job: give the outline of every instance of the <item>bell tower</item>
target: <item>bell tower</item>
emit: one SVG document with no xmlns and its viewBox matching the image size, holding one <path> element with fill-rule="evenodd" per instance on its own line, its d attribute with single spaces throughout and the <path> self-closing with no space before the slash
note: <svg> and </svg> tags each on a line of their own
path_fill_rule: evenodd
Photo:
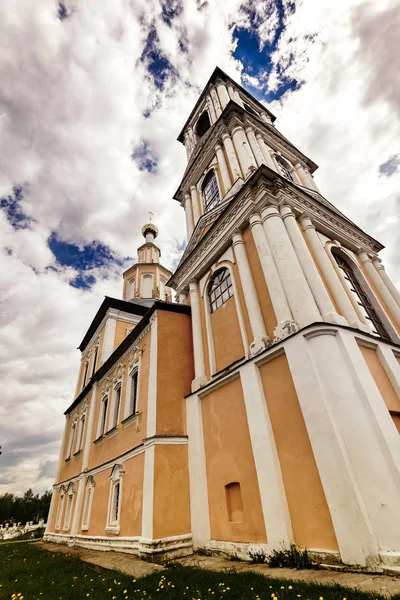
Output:
<svg viewBox="0 0 400 600">
<path fill-rule="evenodd" d="M 154 242 L 159 233 L 157 226 L 152 221 L 153 213 L 149 212 L 149 221 L 142 228 L 141 232 L 146 241 L 137 250 L 137 262 L 123 273 L 124 284 L 123 291 L 123 300 L 145 300 L 158 299 L 168 302 L 172 302 L 172 293 L 170 288 L 166 284 L 172 273 L 160 264 L 161 250 Z"/>
</svg>

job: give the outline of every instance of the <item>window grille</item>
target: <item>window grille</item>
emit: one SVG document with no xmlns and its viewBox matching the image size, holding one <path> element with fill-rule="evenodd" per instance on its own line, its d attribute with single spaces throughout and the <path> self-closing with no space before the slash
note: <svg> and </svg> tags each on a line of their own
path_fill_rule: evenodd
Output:
<svg viewBox="0 0 400 600">
<path fill-rule="evenodd" d="M 359 307 L 361 312 L 367 321 L 373 335 L 386 339 L 390 339 L 388 334 L 380 318 L 371 303 L 368 296 L 358 281 L 352 268 L 340 254 L 332 253 L 341 271 L 347 286 Z"/>
<path fill-rule="evenodd" d="M 215 312 L 219 307 L 226 303 L 229 298 L 234 295 L 233 286 L 229 270 L 226 267 L 217 271 L 212 278 L 209 285 L 208 291 L 211 313 Z"/>
<path fill-rule="evenodd" d="M 287 179 L 293 182 L 293 178 L 291 170 L 289 164 L 283 159 L 279 156 L 275 156 L 277 162 L 281 171 L 282 175 Z"/>
<path fill-rule="evenodd" d="M 216 175 L 214 171 L 210 171 L 212 172 L 207 176 L 203 185 L 203 192 L 202 190 L 203 199 L 204 211 L 207 212 L 211 210 L 220 203 L 220 194 Z"/>
</svg>

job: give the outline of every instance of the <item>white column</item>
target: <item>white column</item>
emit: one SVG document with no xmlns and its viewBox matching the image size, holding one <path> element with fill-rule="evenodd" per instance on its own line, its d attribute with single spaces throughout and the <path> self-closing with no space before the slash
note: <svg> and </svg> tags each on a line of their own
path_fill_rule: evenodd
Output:
<svg viewBox="0 0 400 600">
<path fill-rule="evenodd" d="M 191 314 L 193 343 L 194 363 L 195 371 L 195 378 L 192 383 L 192 391 L 195 391 L 207 382 L 205 371 L 204 351 L 202 337 L 202 330 L 198 284 L 196 280 L 192 280 L 189 285 L 191 304 Z"/>
<path fill-rule="evenodd" d="M 230 83 L 228 83 L 227 86 L 229 98 L 233 101 L 236 102 L 236 99 L 234 89 L 232 84 Z"/>
<path fill-rule="evenodd" d="M 290 238 L 305 276 L 324 321 L 340 324 L 347 324 L 345 319 L 337 314 L 336 310 L 323 282 L 303 236 L 299 228 L 294 214 L 290 206 L 285 205 L 281 207 L 281 214 Z"/>
<path fill-rule="evenodd" d="M 366 329 L 360 322 L 357 314 L 338 275 L 335 270 L 317 234 L 316 230 L 309 217 L 304 216 L 299 219 L 303 230 L 315 257 L 321 269 L 322 273 L 337 304 L 341 313 L 346 319 L 349 325 L 362 329 Z"/>
<path fill-rule="evenodd" d="M 214 87 L 210 87 L 210 93 L 213 103 L 216 114 L 217 120 L 222 113 L 222 111 L 221 106 L 219 100 L 218 95 Z"/>
<path fill-rule="evenodd" d="M 189 136 L 190 135 L 186 132 L 184 136 L 184 143 L 186 151 L 187 156 L 187 160 L 189 160 L 191 153 L 191 144 Z"/>
<path fill-rule="evenodd" d="M 256 134 L 256 138 L 258 142 L 264 160 L 263 162 L 270 168 L 275 171 L 276 171 L 276 167 L 271 157 L 269 148 L 267 146 L 263 138 L 261 133 L 257 132 Z"/>
<path fill-rule="evenodd" d="M 194 222 L 194 226 L 195 228 L 197 223 L 200 218 L 200 212 L 198 198 L 198 193 L 196 188 L 193 184 L 190 188 L 192 204 L 193 216 Z"/>
<path fill-rule="evenodd" d="M 309 187 L 308 185 L 306 173 L 305 173 L 304 169 L 300 163 L 296 163 L 294 166 L 294 171 L 296 174 L 299 180 L 300 184 L 304 186 L 305 187 Z"/>
<path fill-rule="evenodd" d="M 225 158 L 224 152 L 221 146 L 218 143 L 215 147 L 216 154 L 220 173 L 221 173 L 222 180 L 225 192 L 225 195 L 231 186 L 231 181 L 229 172 Z"/>
<path fill-rule="evenodd" d="M 115 334 L 116 328 L 116 316 L 110 313 L 107 318 L 104 335 L 103 343 L 101 361 L 103 365 L 112 353 L 114 349 Z"/>
<path fill-rule="evenodd" d="M 234 98 L 237 104 L 243 108 L 244 108 L 244 104 L 237 89 L 235 87 L 234 89 L 234 94 L 235 98 Z"/>
<path fill-rule="evenodd" d="M 250 345 L 250 351 L 252 355 L 257 354 L 265 349 L 269 345 L 270 341 L 267 334 L 256 290 L 253 279 L 243 239 L 241 232 L 236 232 L 233 236 L 232 240 L 240 277 L 253 337 L 253 341 Z"/>
<path fill-rule="evenodd" d="M 216 85 L 219 99 L 223 110 L 225 108 L 229 102 L 229 97 L 226 86 L 222 81 L 218 81 Z"/>
<path fill-rule="evenodd" d="M 381 278 L 390 292 L 398 305 L 400 307 L 400 293 L 386 272 L 384 267 L 381 262 L 381 258 L 376 257 L 372 259 L 373 264 L 378 272 Z"/>
<path fill-rule="evenodd" d="M 231 137 L 226 131 L 222 135 L 223 144 L 227 155 L 230 168 L 233 178 L 234 183 L 238 179 L 243 177 L 236 154 Z"/>
<path fill-rule="evenodd" d="M 400 308 L 387 287 L 379 275 L 366 251 L 363 251 L 358 253 L 360 260 L 371 279 L 389 310 L 397 325 L 400 325 Z"/>
<path fill-rule="evenodd" d="M 338 364 L 334 366 L 330 362 L 331 342 L 334 338 L 329 331 L 335 336 L 336 332 L 331 326 L 328 331 L 323 329 L 312 333 L 320 336 L 310 339 L 317 344 L 312 345 L 302 336 L 294 336 L 285 344 L 285 351 L 320 477 L 331 516 L 342 560 L 346 564 L 369 566 L 378 555 L 378 544 L 373 532 L 370 521 L 357 484 L 345 444 L 340 434 L 332 404 L 331 390 L 321 380 L 319 366 L 314 361 L 325 362 L 324 371 L 330 369 L 333 377 L 340 381 L 342 375 Z M 354 428 L 356 421 L 351 423 L 354 437 L 359 428 Z"/>
<path fill-rule="evenodd" d="M 187 296 L 185 292 L 179 292 L 178 297 L 178 301 L 180 304 L 184 304 L 187 305 Z"/>
<path fill-rule="evenodd" d="M 185 212 L 186 225 L 187 231 L 187 240 L 188 242 L 193 232 L 194 227 L 193 214 L 192 204 L 190 195 L 187 192 L 184 197 L 184 201 L 183 204 Z"/>
<path fill-rule="evenodd" d="M 210 95 L 207 95 L 207 105 L 210 116 L 210 118 L 211 124 L 215 123 L 217 119 L 217 115 L 215 109 L 212 99 Z"/>
<path fill-rule="evenodd" d="M 261 502 L 269 546 L 277 548 L 282 541 L 288 545 L 293 536 L 291 523 L 276 445 L 258 367 L 252 362 L 248 362 L 240 369 L 240 373 L 249 431 L 257 476 Z"/>
<path fill-rule="evenodd" d="M 87 429 L 86 434 L 85 442 L 82 459 L 82 471 L 85 471 L 88 465 L 90 450 L 92 443 L 92 436 L 93 430 L 94 416 L 96 408 L 97 394 L 97 381 L 95 381 L 92 387 L 91 397 L 90 402 L 87 409 L 88 413 L 85 420 Z"/>
<path fill-rule="evenodd" d="M 277 207 L 273 205 L 269 205 L 263 209 L 261 214 L 264 227 L 286 296 L 294 319 L 301 328 L 314 322 L 320 321 L 321 317 L 289 237 Z"/>
<path fill-rule="evenodd" d="M 188 131 L 191 142 L 191 151 L 192 151 L 196 143 L 196 137 L 192 127 L 190 126 L 188 126 Z"/>
<path fill-rule="evenodd" d="M 264 163 L 262 152 L 256 139 L 255 133 L 252 127 L 248 126 L 247 128 L 246 126 L 246 134 L 249 141 L 252 152 L 256 160 L 257 164 L 257 166 L 259 166 Z"/>
<path fill-rule="evenodd" d="M 253 170 L 257 168 L 257 164 L 249 146 L 249 145 L 244 129 L 240 124 L 234 127 L 232 133 L 232 137 L 235 149 L 238 156 L 241 169 L 246 179 L 250 175 Z"/>
<path fill-rule="evenodd" d="M 276 266 L 266 236 L 262 223 L 260 215 L 256 213 L 251 215 L 250 220 L 250 226 L 268 289 L 277 322 L 277 325 L 274 330 L 274 339 L 277 341 L 284 338 L 298 330 L 298 325 L 294 322 Z"/>
<path fill-rule="evenodd" d="M 319 190 L 311 174 L 307 168 L 304 168 L 304 173 L 307 183 L 305 183 L 305 187 L 307 187 L 313 189 L 318 192 L 319 192 Z"/>
<path fill-rule="evenodd" d="M 194 394 L 186 399 L 186 415 L 188 442 L 188 455 L 190 498 L 191 529 L 194 548 L 203 547 L 209 542 L 210 538 L 209 504 L 208 499 L 208 490 L 206 466 L 201 400 L 198 395 Z"/>
</svg>

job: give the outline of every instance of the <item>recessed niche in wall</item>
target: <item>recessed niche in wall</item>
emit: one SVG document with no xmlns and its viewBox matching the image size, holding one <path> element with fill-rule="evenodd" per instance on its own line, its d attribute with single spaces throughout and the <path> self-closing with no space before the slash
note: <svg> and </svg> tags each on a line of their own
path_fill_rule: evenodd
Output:
<svg viewBox="0 0 400 600">
<path fill-rule="evenodd" d="M 227 507 L 228 517 L 229 521 L 233 523 L 244 522 L 244 514 L 243 507 L 240 484 L 237 482 L 233 482 L 225 485 L 225 491 Z"/>
</svg>

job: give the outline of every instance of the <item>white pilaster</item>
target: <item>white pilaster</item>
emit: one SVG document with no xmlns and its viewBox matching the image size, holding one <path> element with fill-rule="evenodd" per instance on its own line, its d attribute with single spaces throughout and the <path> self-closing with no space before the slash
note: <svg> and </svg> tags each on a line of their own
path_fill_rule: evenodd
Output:
<svg viewBox="0 0 400 600">
<path fill-rule="evenodd" d="M 192 280 L 189 285 L 191 304 L 191 314 L 193 343 L 194 363 L 195 371 L 195 378 L 192 383 L 192 391 L 196 391 L 200 387 L 205 384 L 207 380 L 205 372 L 204 350 L 203 348 L 200 303 L 198 284 L 196 280 Z"/>
<path fill-rule="evenodd" d="M 186 414 L 188 441 L 188 455 L 190 498 L 191 530 L 193 538 L 193 544 L 195 548 L 204 547 L 210 539 L 210 529 L 207 476 L 206 469 L 206 462 L 201 401 L 198 395 L 194 394 L 186 399 Z"/>
<path fill-rule="evenodd" d="M 190 188 L 191 194 L 192 205 L 194 224 L 194 228 L 200 218 L 200 212 L 198 198 L 198 193 L 196 188 L 193 184 Z"/>
<path fill-rule="evenodd" d="M 270 153 L 270 151 L 265 142 L 260 132 L 256 132 L 256 136 L 264 161 L 263 159 L 264 164 L 273 170 L 276 171 L 276 166 L 272 160 Z"/>
<path fill-rule="evenodd" d="M 212 99 L 210 95 L 207 95 L 207 105 L 210 116 L 211 125 L 215 123 L 217 119 L 217 115 L 215 109 Z"/>
<path fill-rule="evenodd" d="M 272 547 L 278 547 L 280 542 L 288 544 L 293 537 L 292 528 L 276 446 L 258 367 L 252 362 L 248 362 L 240 368 L 241 379 L 248 424 L 257 476 L 264 519 L 268 540 L 268 544 Z"/>
<path fill-rule="evenodd" d="M 155 453 L 155 445 L 151 445 L 145 449 L 144 466 L 143 491 L 142 514 L 142 526 L 141 537 L 145 540 L 151 540 L 153 537 L 153 524 L 154 490 L 154 475 Z"/>
<path fill-rule="evenodd" d="M 86 435 L 82 458 L 82 471 L 85 471 L 88 465 L 90 450 L 92 442 L 93 425 L 94 421 L 94 415 L 96 410 L 97 394 L 97 386 L 98 384 L 96 380 L 92 387 L 91 397 L 90 402 L 88 408 L 88 415 L 85 420 L 87 429 L 86 431 Z"/>
<path fill-rule="evenodd" d="M 363 330 L 365 327 L 360 323 L 359 319 L 342 283 L 339 278 L 316 232 L 316 230 L 309 217 L 304 216 L 299 219 L 303 230 L 325 279 L 342 315 L 345 317 L 349 325 Z"/>
<path fill-rule="evenodd" d="M 336 334 L 335 330 L 321 330 L 319 337 L 314 337 L 315 341 L 320 340 L 319 345 L 310 347 L 309 342 L 302 336 L 295 336 L 284 346 L 293 380 L 311 444 L 333 524 L 342 560 L 346 564 L 377 566 L 378 546 L 361 494 L 354 476 L 354 471 L 336 421 L 336 412 L 332 409 L 331 386 L 320 381 L 320 362 L 326 362 L 324 370 L 330 369 L 333 377 L 340 381 L 341 373 L 337 365 L 333 366 L 330 358 L 331 340 L 336 341 L 329 332 Z M 353 428 L 353 436 L 358 432 L 353 427 L 357 419 L 350 424 Z"/>
<path fill-rule="evenodd" d="M 244 108 L 244 104 L 237 89 L 235 87 L 234 90 L 234 99 L 238 105 Z"/>
<path fill-rule="evenodd" d="M 191 152 L 191 145 L 189 136 L 187 132 L 184 135 L 184 143 L 186 151 L 187 156 L 187 160 L 191 159 L 190 158 Z"/>
<path fill-rule="evenodd" d="M 304 168 L 303 171 L 305 176 L 306 182 L 305 187 L 307 187 L 316 191 L 319 192 L 319 190 L 311 174 L 307 168 Z"/>
<path fill-rule="evenodd" d="M 255 135 L 255 133 L 252 127 L 251 126 L 247 126 L 245 131 L 250 144 L 251 149 L 254 156 L 256 160 L 257 166 L 259 166 L 264 163 L 263 156 Z"/>
<path fill-rule="evenodd" d="M 399 307 L 400 305 L 400 293 L 389 277 L 385 270 L 384 266 L 382 264 L 380 259 L 377 257 L 372 259 L 373 264 L 379 275 L 392 295 Z"/>
<path fill-rule="evenodd" d="M 359 258 L 365 269 L 378 291 L 389 310 L 397 325 L 400 325 L 400 308 L 396 301 L 376 269 L 366 251 L 359 252 Z"/>
<path fill-rule="evenodd" d="M 320 314 L 305 277 L 277 207 L 273 205 L 268 205 L 263 209 L 261 214 L 265 231 L 289 305 L 294 319 L 301 328 L 311 323 L 321 320 Z"/>
<path fill-rule="evenodd" d="M 270 341 L 267 334 L 256 290 L 253 279 L 242 235 L 239 231 L 233 235 L 232 240 L 240 277 L 253 337 L 253 341 L 250 345 L 250 351 L 252 355 L 257 354 L 269 346 Z"/>
<path fill-rule="evenodd" d="M 230 100 L 232 100 L 236 102 L 236 99 L 234 89 L 232 84 L 230 83 L 227 84 L 228 93 Z"/>
<path fill-rule="evenodd" d="M 184 199 L 184 206 L 186 223 L 187 233 L 187 241 L 189 241 L 193 232 L 194 226 L 193 215 L 193 211 L 191 199 L 190 195 L 186 192 Z"/>
<path fill-rule="evenodd" d="M 103 365 L 112 353 L 114 349 L 115 336 L 116 326 L 116 316 L 110 312 L 107 317 L 103 341 L 101 361 Z"/>
<path fill-rule="evenodd" d="M 305 187 L 309 187 L 308 184 L 308 180 L 305 172 L 304 169 L 300 163 L 296 163 L 294 166 L 294 171 L 299 180 L 300 184 L 304 186 Z"/>
<path fill-rule="evenodd" d="M 251 173 L 251 172 L 257 168 L 257 164 L 253 155 L 246 136 L 244 129 L 240 124 L 234 127 L 232 133 L 232 137 L 235 149 L 238 156 L 241 169 L 246 179 Z"/>
<path fill-rule="evenodd" d="M 221 106 L 219 100 L 218 95 L 215 88 L 211 86 L 210 89 L 210 93 L 213 103 L 216 114 L 217 120 L 222 113 L 222 111 Z"/>
<path fill-rule="evenodd" d="M 289 205 L 285 205 L 281 207 L 281 214 L 290 238 L 305 276 L 324 321 L 346 325 L 346 320 L 337 313 L 330 297 L 322 280 L 303 236 L 296 221 L 296 218 Z"/>
<path fill-rule="evenodd" d="M 234 182 L 238 179 L 242 178 L 242 174 L 237 157 L 235 151 L 231 137 L 226 131 L 222 135 L 223 145 L 224 145 Z"/>
<path fill-rule="evenodd" d="M 85 479 L 82 473 L 79 478 L 75 482 L 75 487 L 78 483 L 78 490 L 75 496 L 75 500 L 73 503 L 73 515 L 72 524 L 70 529 L 70 533 L 72 536 L 76 536 L 78 532 L 78 529 L 81 518 L 82 504 L 84 495 L 85 483 Z"/>
<path fill-rule="evenodd" d="M 222 107 L 222 110 L 226 107 L 229 102 L 229 97 L 227 89 L 225 83 L 221 81 L 218 81 L 216 85 L 219 99 Z"/>
<path fill-rule="evenodd" d="M 221 146 L 218 143 L 215 148 L 219 169 L 221 175 L 225 193 L 226 194 L 232 185 L 229 172 L 225 158 L 224 152 Z"/>
<path fill-rule="evenodd" d="M 257 213 L 251 215 L 250 220 L 250 226 L 268 289 L 277 322 L 277 325 L 274 330 L 274 338 L 276 341 L 284 338 L 290 334 L 298 330 L 298 325 L 294 322 L 285 294 L 266 236 L 262 223 L 260 215 Z"/>
</svg>

